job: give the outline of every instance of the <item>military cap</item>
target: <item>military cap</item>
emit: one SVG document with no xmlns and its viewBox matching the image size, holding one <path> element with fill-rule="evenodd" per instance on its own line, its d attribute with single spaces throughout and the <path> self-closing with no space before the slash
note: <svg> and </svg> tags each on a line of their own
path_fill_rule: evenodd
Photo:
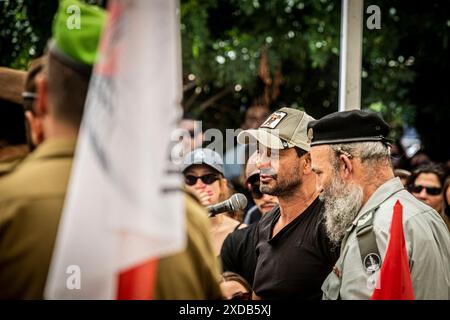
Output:
<svg viewBox="0 0 450 320">
<path fill-rule="evenodd" d="M 299 110 L 285 107 L 280 109 L 269 116 L 258 129 L 251 129 L 243 131 L 238 135 L 237 141 L 242 144 L 258 142 L 267 147 L 273 149 L 283 149 L 295 147 L 298 147 L 308 152 L 310 148 L 307 137 L 307 124 L 314 119 L 304 112 Z"/>
<path fill-rule="evenodd" d="M 52 39 L 49 46 L 49 52 L 52 56 L 57 58 L 64 64 L 81 73 L 90 74 L 97 57 L 97 50 L 103 26 L 106 20 L 106 11 L 98 6 L 86 4 L 76 0 L 63 0 L 61 1 L 53 22 Z"/>
<path fill-rule="evenodd" d="M 204 164 L 212 168 L 217 171 L 223 175 L 224 174 L 223 161 L 222 157 L 216 152 L 210 149 L 206 148 L 198 148 L 188 153 L 184 158 L 182 171 L 184 172 L 190 167 L 194 165 Z"/>
<path fill-rule="evenodd" d="M 391 142 L 387 137 L 390 130 L 389 126 L 379 115 L 374 112 L 358 110 L 353 110 L 349 111 L 337 112 L 328 115 L 318 120 L 313 121 L 308 124 L 308 135 L 312 146 L 327 144 L 333 144 L 357 142 L 378 141 L 386 143 Z"/>
</svg>

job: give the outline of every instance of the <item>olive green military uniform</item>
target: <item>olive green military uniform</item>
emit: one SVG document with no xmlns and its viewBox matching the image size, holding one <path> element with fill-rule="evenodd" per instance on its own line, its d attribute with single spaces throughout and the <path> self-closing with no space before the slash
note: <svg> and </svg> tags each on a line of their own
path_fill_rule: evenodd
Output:
<svg viewBox="0 0 450 320">
<path fill-rule="evenodd" d="M 23 158 L 21 157 L 18 158 L 14 157 L 14 158 L 3 161 L 0 161 L 0 177 L 13 171 L 16 166 L 20 163 Z"/>
<path fill-rule="evenodd" d="M 333 271 L 327 278 L 322 287 L 325 299 L 370 299 L 376 284 L 380 269 L 375 273 L 368 273 L 363 265 L 355 227 L 363 220 L 367 213 L 372 212 L 377 208 L 374 214 L 373 227 L 375 238 L 381 257 L 385 257 L 388 244 L 394 205 L 398 199 L 403 207 L 403 227 L 414 295 L 416 299 L 450 299 L 450 235 L 443 220 L 435 210 L 418 200 L 405 190 L 399 178 L 394 178 L 381 185 L 369 199 L 357 216 L 342 243 L 340 256 Z"/>
<path fill-rule="evenodd" d="M 186 210 L 187 246 L 183 252 L 164 258 L 160 259 L 158 266 L 156 290 L 155 291 L 155 299 L 169 299 L 174 300 L 181 299 L 185 300 L 198 299 L 219 299 L 222 297 L 219 285 L 220 275 L 220 270 L 219 265 L 214 253 L 209 231 L 209 223 L 205 209 L 189 196 L 185 198 Z"/>
<path fill-rule="evenodd" d="M 75 144 L 75 139 L 50 139 L 42 144 L 16 167 L 14 171 L 0 179 L 0 299 L 43 299 L 43 293 L 65 195 L 71 168 Z"/>
</svg>

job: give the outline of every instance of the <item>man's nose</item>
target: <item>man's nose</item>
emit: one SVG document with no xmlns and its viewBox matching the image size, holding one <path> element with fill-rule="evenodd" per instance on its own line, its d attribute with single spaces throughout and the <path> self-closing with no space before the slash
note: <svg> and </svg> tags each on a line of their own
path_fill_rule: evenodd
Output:
<svg viewBox="0 0 450 320">
<path fill-rule="evenodd" d="M 270 167 L 270 157 L 269 157 L 264 153 L 259 155 L 256 164 L 257 168 L 260 169 Z"/>
<path fill-rule="evenodd" d="M 206 185 L 204 184 L 202 180 L 198 178 L 195 185 L 194 184 L 194 188 L 199 189 L 201 189 L 205 188 Z"/>
<path fill-rule="evenodd" d="M 425 188 L 422 188 L 422 189 L 418 195 L 419 198 L 422 199 L 426 199 L 428 195 Z"/>
</svg>

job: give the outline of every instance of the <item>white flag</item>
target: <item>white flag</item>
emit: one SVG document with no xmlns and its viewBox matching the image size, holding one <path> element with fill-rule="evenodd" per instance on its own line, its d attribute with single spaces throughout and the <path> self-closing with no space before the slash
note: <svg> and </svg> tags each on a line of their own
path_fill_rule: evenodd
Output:
<svg viewBox="0 0 450 320">
<path fill-rule="evenodd" d="M 182 250 L 185 244 L 183 196 L 179 188 L 182 184 L 181 175 L 169 160 L 171 132 L 176 126 L 181 110 L 180 106 L 182 90 L 178 2 L 174 0 L 111 0 L 108 9 L 108 21 L 102 36 L 99 60 L 95 67 L 91 81 L 64 210 L 62 215 L 46 289 L 46 299 L 113 299 L 117 297 L 118 277 L 120 272 L 142 263 L 151 258 L 155 258 Z"/>
</svg>

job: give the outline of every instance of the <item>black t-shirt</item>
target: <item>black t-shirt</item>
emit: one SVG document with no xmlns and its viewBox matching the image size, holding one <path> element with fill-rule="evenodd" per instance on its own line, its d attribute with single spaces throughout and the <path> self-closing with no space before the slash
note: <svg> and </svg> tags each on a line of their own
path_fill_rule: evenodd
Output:
<svg viewBox="0 0 450 320">
<path fill-rule="evenodd" d="M 325 279 L 331 271 L 339 255 L 339 248 L 332 245 L 326 234 L 324 222 L 324 204 L 317 198 L 306 210 L 282 229 L 272 238 L 273 228 L 280 216 L 280 210 L 278 206 L 260 220 L 256 236 L 256 247 L 257 263 L 253 287 L 254 292 L 263 299 L 321 299 L 322 295 L 321 287 Z"/>
<path fill-rule="evenodd" d="M 256 266 L 255 238 L 257 227 L 257 222 L 243 229 L 239 229 L 231 233 L 226 237 L 222 246 L 220 255 L 221 257 L 223 271 L 231 271 L 237 273 L 247 280 L 250 285 L 252 285 Z"/>
</svg>

